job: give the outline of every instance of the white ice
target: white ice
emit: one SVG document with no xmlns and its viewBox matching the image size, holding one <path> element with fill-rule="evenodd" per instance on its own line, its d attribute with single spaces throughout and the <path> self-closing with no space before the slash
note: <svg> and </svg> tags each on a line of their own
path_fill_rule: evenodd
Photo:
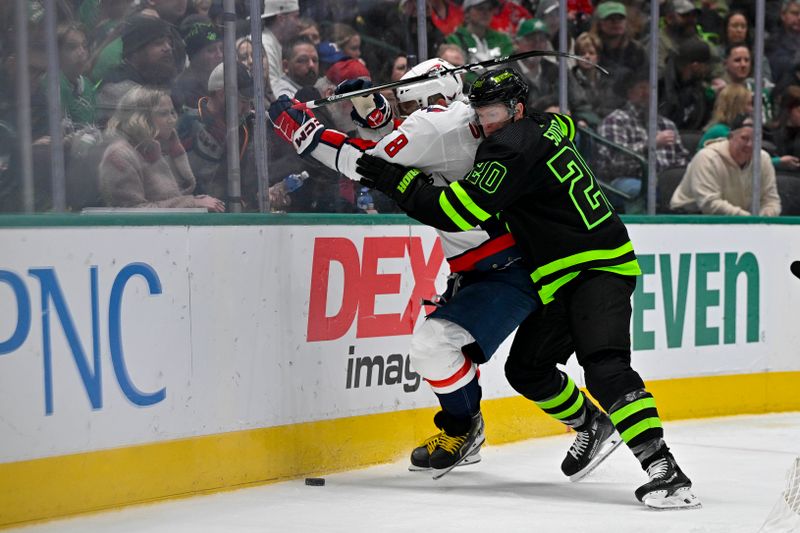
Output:
<svg viewBox="0 0 800 533">
<path fill-rule="evenodd" d="M 689 476 L 704 507 L 698 510 L 652 512 L 634 499 L 633 490 L 647 479 L 633 456 L 624 445 L 586 479 L 571 484 L 560 472 L 559 465 L 573 438 L 567 435 L 537 439 L 508 445 L 483 447 L 481 463 L 457 469 L 436 482 L 425 473 L 409 472 L 405 461 L 326 476 L 326 486 L 306 486 L 302 479 L 204 496 L 144 505 L 8 530 L 29 533 L 117 533 L 357 532 L 439 532 L 646 533 L 756 533 L 785 487 L 785 474 L 800 451 L 800 412 L 754 416 L 741 416 L 665 423 L 666 437 L 680 465 Z"/>
</svg>

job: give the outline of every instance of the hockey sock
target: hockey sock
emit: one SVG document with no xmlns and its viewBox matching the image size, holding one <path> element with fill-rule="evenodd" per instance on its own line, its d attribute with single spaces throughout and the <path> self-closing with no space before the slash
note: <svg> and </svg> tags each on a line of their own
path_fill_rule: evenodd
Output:
<svg viewBox="0 0 800 533">
<path fill-rule="evenodd" d="M 444 411 L 457 418 L 469 420 L 471 416 L 480 411 L 480 402 L 482 394 L 481 388 L 478 382 L 478 376 L 476 375 L 466 385 L 450 393 L 435 393 L 443 410 Z"/>
<path fill-rule="evenodd" d="M 666 448 L 663 438 L 663 429 L 653 396 L 643 388 L 627 394 L 613 405 L 609 412 L 610 417 L 622 439 L 632 451 L 644 468 L 650 464 L 657 453 Z"/>
<path fill-rule="evenodd" d="M 469 431 L 471 423 L 471 418 L 467 418 L 457 417 L 452 414 L 445 411 L 439 411 L 434 417 L 434 424 L 440 429 L 444 430 L 448 435 L 455 436 L 466 435 Z"/>
<path fill-rule="evenodd" d="M 561 389 L 556 395 L 546 399 L 535 402 L 544 412 L 568 426 L 574 429 L 581 430 L 587 419 L 588 410 L 593 407 L 591 403 L 579 389 L 571 378 L 566 374 L 562 372 L 561 375 L 562 380 Z"/>
</svg>

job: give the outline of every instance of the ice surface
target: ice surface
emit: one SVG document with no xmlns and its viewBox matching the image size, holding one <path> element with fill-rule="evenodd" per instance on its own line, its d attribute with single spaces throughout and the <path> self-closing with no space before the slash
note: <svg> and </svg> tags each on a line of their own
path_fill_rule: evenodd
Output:
<svg viewBox="0 0 800 533">
<path fill-rule="evenodd" d="M 134 507 L 7 530 L 29 533 L 123 533 L 361 532 L 460 532 L 503 533 L 507 532 L 578 533 L 718 533 L 757 532 L 784 487 L 785 474 L 800 451 L 800 412 L 751 416 L 741 416 L 665 423 L 666 438 L 679 464 L 694 482 L 694 490 L 703 503 L 702 510 L 653 512 L 634 499 L 633 491 L 647 478 L 632 455 L 624 445 L 587 478 L 577 484 L 567 481 L 558 468 L 573 438 L 566 435 L 500 446 L 484 446 L 481 463 L 457 469 L 436 482 L 427 473 L 407 471 L 406 461 L 327 476 L 324 487 L 306 486 L 302 479 L 215 494 Z"/>
</svg>

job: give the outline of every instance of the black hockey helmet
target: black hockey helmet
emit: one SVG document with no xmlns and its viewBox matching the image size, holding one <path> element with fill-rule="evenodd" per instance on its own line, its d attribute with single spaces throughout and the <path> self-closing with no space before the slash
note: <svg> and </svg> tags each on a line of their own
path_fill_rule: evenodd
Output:
<svg viewBox="0 0 800 533">
<path fill-rule="evenodd" d="M 525 107 L 529 88 L 519 73 L 512 68 L 507 67 L 497 70 L 488 71 L 479 76 L 472 85 L 469 95 L 470 104 L 474 108 L 500 103 L 504 103 L 513 109 L 517 103 L 522 103 Z"/>
</svg>

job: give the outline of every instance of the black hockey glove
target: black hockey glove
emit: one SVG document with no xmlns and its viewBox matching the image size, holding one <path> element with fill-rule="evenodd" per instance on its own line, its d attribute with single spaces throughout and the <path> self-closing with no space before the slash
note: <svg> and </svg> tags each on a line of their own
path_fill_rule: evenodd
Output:
<svg viewBox="0 0 800 533">
<path fill-rule="evenodd" d="M 413 192 L 421 182 L 431 183 L 431 177 L 417 169 L 404 167 L 365 153 L 356 162 L 357 166 L 356 171 L 362 176 L 360 183 L 370 188 L 378 190 L 386 194 L 401 205 Z"/>
</svg>

